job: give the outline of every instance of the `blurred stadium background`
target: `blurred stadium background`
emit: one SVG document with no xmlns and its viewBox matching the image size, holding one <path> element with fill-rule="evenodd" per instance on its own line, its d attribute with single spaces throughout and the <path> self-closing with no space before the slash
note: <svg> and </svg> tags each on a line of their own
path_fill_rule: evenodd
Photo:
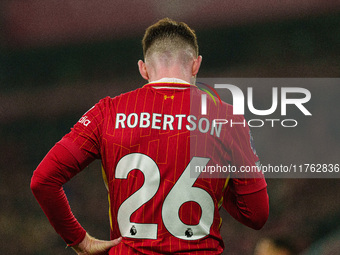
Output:
<svg viewBox="0 0 340 255">
<path fill-rule="evenodd" d="M 71 249 L 64 249 L 65 245 L 49 224 L 29 189 L 30 179 L 33 171 L 47 152 L 76 122 L 82 114 L 100 99 L 108 95 L 112 96 L 142 86 L 144 82 L 137 71 L 137 61 L 142 58 L 141 41 L 145 28 L 161 18 L 168 17 L 186 22 L 196 30 L 203 62 L 199 77 L 340 77 L 340 0 L 292 0 L 278 1 L 268 0 L 246 1 L 219 0 L 173 1 L 73 0 L 1 0 L 0 5 L 0 244 L 0 254 L 74 254 Z M 253 254 L 256 243 L 263 237 L 279 237 L 290 239 L 299 254 L 340 254 L 340 179 L 313 180 L 309 179 L 268 179 L 268 187 L 271 207 L 269 220 L 261 231 L 253 231 L 241 225 L 224 212 L 222 232 L 226 245 L 225 254 Z M 333 92 L 323 93 L 323 102 L 333 102 L 333 112 L 321 112 L 323 126 L 313 129 L 313 137 L 317 137 L 317 148 L 310 146 L 305 135 L 310 130 L 302 130 L 288 136 L 289 141 L 281 141 L 276 148 L 266 146 L 268 139 L 276 140 L 275 133 L 255 132 L 255 139 L 260 157 L 270 162 L 271 158 L 285 158 L 285 151 L 294 151 L 298 158 L 299 150 L 306 150 L 324 157 L 326 163 L 339 163 L 339 88 Z M 91 165 L 65 187 L 72 208 L 77 218 L 90 233 L 99 238 L 109 238 L 109 227 L 105 189 L 101 179 L 100 162 Z M 338 162 L 328 162 L 328 154 L 337 155 Z"/>
</svg>

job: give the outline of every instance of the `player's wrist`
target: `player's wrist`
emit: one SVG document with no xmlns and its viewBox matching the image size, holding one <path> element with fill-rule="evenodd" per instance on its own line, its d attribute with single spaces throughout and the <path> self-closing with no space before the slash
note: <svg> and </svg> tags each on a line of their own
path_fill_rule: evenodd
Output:
<svg viewBox="0 0 340 255">
<path fill-rule="evenodd" d="M 63 236 L 61 236 L 67 244 L 68 247 L 73 247 L 77 245 L 83 241 L 87 233 L 85 229 L 81 228 L 79 231 L 79 232 L 73 234 L 72 239 L 71 238 L 67 238 Z M 71 242 L 67 240 L 72 240 L 73 241 Z"/>
<path fill-rule="evenodd" d="M 74 251 L 78 254 L 87 254 L 87 252 L 86 252 L 91 245 L 91 241 L 92 243 L 94 238 L 92 237 L 86 232 L 86 233 L 84 237 L 81 242 L 72 246 L 71 246 Z"/>
</svg>

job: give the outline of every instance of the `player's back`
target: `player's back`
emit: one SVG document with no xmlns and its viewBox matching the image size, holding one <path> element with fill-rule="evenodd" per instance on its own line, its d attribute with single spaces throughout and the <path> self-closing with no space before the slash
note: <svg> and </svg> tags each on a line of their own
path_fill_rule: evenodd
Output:
<svg viewBox="0 0 340 255">
<path fill-rule="evenodd" d="M 100 102 L 104 120 L 102 124 L 101 151 L 103 167 L 109 190 L 111 223 L 111 231 L 112 239 L 122 235 L 124 238 L 121 244 L 113 248 L 110 254 L 134 254 L 138 252 L 148 254 L 171 253 L 188 251 L 194 251 L 198 254 L 209 251 L 209 254 L 220 254 L 223 250 L 223 243 L 219 231 L 221 221 L 218 210 L 228 180 L 224 178 L 199 178 L 200 173 L 197 168 L 201 169 L 208 165 L 228 163 L 228 156 L 221 138 L 229 136 L 221 133 L 221 128 L 213 127 L 212 117 L 218 117 L 219 111 L 224 116 L 229 111 L 228 106 L 224 104 L 209 118 L 200 114 L 200 91 L 193 86 L 182 84 L 157 84 L 146 84 L 144 87 L 114 98 L 106 98 Z"/>
</svg>

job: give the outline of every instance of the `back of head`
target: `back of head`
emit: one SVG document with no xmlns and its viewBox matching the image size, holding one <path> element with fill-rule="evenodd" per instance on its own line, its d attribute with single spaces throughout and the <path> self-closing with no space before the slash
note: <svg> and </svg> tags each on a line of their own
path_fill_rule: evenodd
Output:
<svg viewBox="0 0 340 255">
<path fill-rule="evenodd" d="M 198 56 L 198 49 L 197 38 L 194 31 L 186 24 L 182 22 L 177 22 L 168 18 L 164 18 L 146 29 L 146 31 L 142 41 L 143 50 L 145 61 L 151 61 L 155 59 L 159 62 L 169 65 L 171 65 L 174 61 L 178 63 L 178 61 L 184 63 Z"/>
</svg>

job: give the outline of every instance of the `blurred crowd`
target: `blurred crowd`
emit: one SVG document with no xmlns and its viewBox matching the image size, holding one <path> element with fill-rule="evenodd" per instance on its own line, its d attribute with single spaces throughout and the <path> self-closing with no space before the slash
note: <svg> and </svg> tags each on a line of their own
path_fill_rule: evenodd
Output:
<svg viewBox="0 0 340 255">
<path fill-rule="evenodd" d="M 52 229 L 29 189 L 30 179 L 33 171 L 47 152 L 78 120 L 80 116 L 102 97 L 117 95 L 125 91 L 142 86 L 144 81 L 139 77 L 136 64 L 141 55 L 139 38 L 131 38 L 88 44 L 21 50 L 0 49 L 3 56 L 1 79 L 0 104 L 0 245 L 2 254 L 73 254 L 72 250 L 68 248 Z M 203 61 L 201 77 L 340 77 L 340 16 L 332 14 L 316 18 L 247 26 L 197 31 Z M 340 229 L 340 179 L 267 179 L 270 202 L 270 217 L 263 230 L 255 231 L 243 226 L 222 210 L 223 223 L 221 232 L 226 245 L 225 254 L 284 255 L 301 254 L 306 255 L 335 254 L 339 251 Z M 316 114 L 319 124 L 306 126 L 291 133 L 280 129 L 265 129 L 253 131 L 258 153 L 263 162 L 286 163 L 296 160 L 313 162 L 315 158 L 325 161 L 320 163 L 339 163 L 340 145 L 339 89 L 331 86 L 331 91 L 311 95 L 320 101 L 311 101 L 310 106 Z M 64 187 L 74 213 L 78 219 L 95 237 L 109 239 L 109 225 L 107 195 L 101 176 L 100 162 L 94 162 Z"/>
</svg>

